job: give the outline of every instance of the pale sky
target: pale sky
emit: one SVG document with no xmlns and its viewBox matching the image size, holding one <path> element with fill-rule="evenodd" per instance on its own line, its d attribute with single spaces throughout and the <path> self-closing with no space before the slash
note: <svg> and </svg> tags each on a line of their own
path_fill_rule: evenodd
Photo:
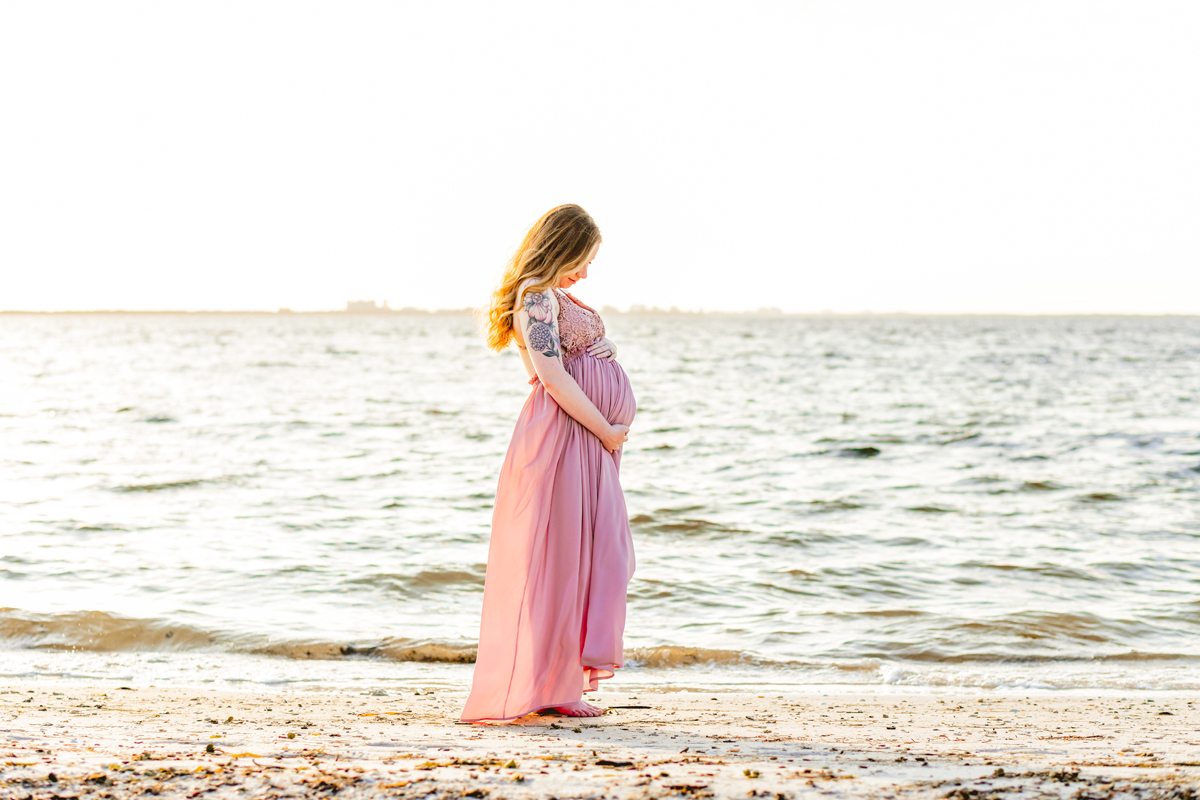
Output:
<svg viewBox="0 0 1200 800">
<path fill-rule="evenodd" d="M 1200 313 L 1200 2 L 894 2 L 296 2 L 26 2 L 0 3 L 0 309 L 335 309 L 356 298 L 433 308 L 481 305 L 526 227 L 551 206 L 574 201 L 592 212 L 606 239 L 575 295 L 589 303 L 734 310 L 771 306 L 801 312 Z"/>
</svg>

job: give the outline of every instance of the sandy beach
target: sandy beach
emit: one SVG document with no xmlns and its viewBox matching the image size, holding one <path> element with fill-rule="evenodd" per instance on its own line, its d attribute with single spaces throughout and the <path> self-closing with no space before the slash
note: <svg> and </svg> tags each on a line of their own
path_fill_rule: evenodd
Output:
<svg viewBox="0 0 1200 800">
<path fill-rule="evenodd" d="M 101 687 L 84 683 L 9 680 L 0 693 L 1 798 L 165 796 L 278 797 L 301 795 L 524 798 L 575 797 L 790 797 L 811 794 L 856 797 L 936 797 L 1191 798 L 1200 792 L 1200 696 L 1195 693 L 999 692 L 881 693 L 845 687 L 805 687 L 771 695 L 684 687 L 634 693 L 600 692 L 597 699 L 610 710 L 595 720 L 533 715 L 508 726 L 465 725 L 456 720 L 466 694 L 460 686 L 350 691 L 233 691 L 209 688 Z"/>
</svg>

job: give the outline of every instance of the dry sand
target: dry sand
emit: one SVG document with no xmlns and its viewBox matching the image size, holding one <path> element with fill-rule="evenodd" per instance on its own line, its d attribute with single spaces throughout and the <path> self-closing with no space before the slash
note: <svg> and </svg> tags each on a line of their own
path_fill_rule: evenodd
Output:
<svg viewBox="0 0 1200 800">
<path fill-rule="evenodd" d="M 103 688 L 77 683 L 9 680 L 0 690 L 0 798 L 124 797 L 129 796 L 264 798 L 293 796 L 530 798 L 787 797 L 805 796 L 981 798 L 1056 797 L 1084 800 L 1127 797 L 1200 799 L 1200 695 L 1139 692 L 1118 695 L 1060 692 L 867 694 L 847 687 L 764 694 L 693 690 L 602 692 L 592 698 L 612 709 L 595 720 L 534 715 L 508 726 L 465 725 L 456 720 L 465 695 L 461 689 L 436 688 L 372 694 L 312 690 L 243 692 L 203 688 Z"/>
</svg>

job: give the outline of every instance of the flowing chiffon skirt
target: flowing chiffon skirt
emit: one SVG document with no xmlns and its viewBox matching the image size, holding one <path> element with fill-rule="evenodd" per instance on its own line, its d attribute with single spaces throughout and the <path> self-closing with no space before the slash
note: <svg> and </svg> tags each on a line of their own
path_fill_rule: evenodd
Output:
<svg viewBox="0 0 1200 800">
<path fill-rule="evenodd" d="M 623 665 L 623 634 L 627 586 L 635 567 L 631 533 L 619 476 L 620 453 L 607 453 L 598 438 L 562 410 L 535 377 L 533 390 L 522 409 L 501 471 L 494 508 L 477 657 L 471 692 L 461 716 L 464 721 L 501 721 L 515 719 L 536 710 L 573 703 Z M 568 372 L 611 424 L 631 424 L 636 408 L 628 378 L 619 364 L 584 354 L 565 364 Z"/>
</svg>

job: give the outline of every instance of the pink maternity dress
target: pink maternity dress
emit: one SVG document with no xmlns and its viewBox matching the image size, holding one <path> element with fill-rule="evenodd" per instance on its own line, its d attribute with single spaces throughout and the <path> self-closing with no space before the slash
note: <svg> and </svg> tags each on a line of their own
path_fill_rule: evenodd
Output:
<svg viewBox="0 0 1200 800">
<path fill-rule="evenodd" d="M 619 476 L 620 452 L 608 453 L 598 438 L 560 408 L 534 376 L 533 389 L 520 414 L 500 475 L 494 508 L 477 657 L 472 688 L 461 717 L 465 721 L 506 721 L 538 710 L 577 702 L 623 664 L 623 636 L 627 587 L 635 568 L 631 534 Z M 564 367 L 611 424 L 631 424 L 636 404 L 626 375 L 620 364 L 588 355 L 586 348 L 606 331 L 598 313 L 558 289 L 558 322 Z"/>
</svg>

